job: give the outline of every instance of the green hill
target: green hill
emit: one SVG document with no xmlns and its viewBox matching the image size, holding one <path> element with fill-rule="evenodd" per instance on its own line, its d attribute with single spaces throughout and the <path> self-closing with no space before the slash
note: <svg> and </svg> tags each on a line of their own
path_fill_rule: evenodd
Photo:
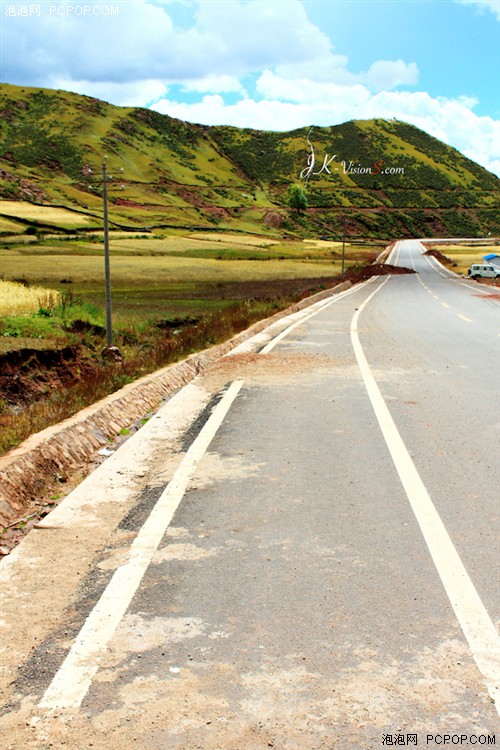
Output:
<svg viewBox="0 0 500 750">
<path fill-rule="evenodd" d="M 339 236 L 344 225 L 348 235 L 389 238 L 400 236 L 477 236 L 500 233 L 499 179 L 452 148 L 411 125 L 395 120 L 352 121 L 336 126 L 313 129 L 310 136 L 316 156 L 315 173 L 307 182 L 309 209 L 303 214 L 294 214 L 287 209 L 286 190 L 291 183 L 305 183 L 299 176 L 307 166 L 311 151 L 307 141 L 309 127 L 283 133 L 189 124 L 146 109 L 114 106 L 96 99 L 60 91 L 2 85 L 0 93 L 0 199 L 70 209 L 81 214 L 79 221 L 51 222 L 25 211 L 1 210 L 0 233 L 12 232 L 13 221 L 18 221 L 23 231 L 34 227 L 77 231 L 97 227 L 101 221 L 100 174 L 104 154 L 108 155 L 108 172 L 116 176 L 110 188 L 110 222 L 117 228 L 140 230 L 162 227 L 228 230 L 283 235 Z M 331 161 L 321 170 L 325 157 Z"/>
</svg>

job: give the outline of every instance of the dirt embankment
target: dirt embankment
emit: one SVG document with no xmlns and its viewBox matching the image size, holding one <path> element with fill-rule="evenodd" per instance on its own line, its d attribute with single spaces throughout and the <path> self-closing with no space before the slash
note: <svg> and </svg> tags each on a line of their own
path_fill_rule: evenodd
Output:
<svg viewBox="0 0 500 750">
<path fill-rule="evenodd" d="M 55 390 L 59 390 L 72 385 L 82 378 L 98 372 L 98 363 L 83 354 L 80 346 L 67 346 L 60 349 L 39 350 L 26 348 L 5 353 L 0 355 L 0 400 L 12 407 L 21 409 L 34 401 Z"/>
<path fill-rule="evenodd" d="M 456 267 L 457 263 L 452 259 L 445 255 L 435 248 L 429 248 L 423 255 L 428 255 L 433 257 L 437 259 L 441 263 L 447 267 Z"/>
<path fill-rule="evenodd" d="M 358 283 L 366 280 L 374 276 L 385 275 L 397 275 L 412 274 L 416 272 L 413 269 L 381 263 L 375 263 L 362 269 L 357 269 L 355 268 L 349 269 L 345 275 L 345 278 L 353 283 Z"/>
</svg>

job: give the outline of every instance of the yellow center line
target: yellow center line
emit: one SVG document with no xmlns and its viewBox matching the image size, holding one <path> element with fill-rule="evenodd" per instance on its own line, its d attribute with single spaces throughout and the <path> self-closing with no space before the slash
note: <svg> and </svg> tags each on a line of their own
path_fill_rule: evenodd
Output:
<svg viewBox="0 0 500 750">
<path fill-rule="evenodd" d="M 473 322 L 472 319 L 471 319 L 464 315 L 460 314 L 458 314 L 458 317 L 467 322 Z"/>
<path fill-rule="evenodd" d="M 446 303 L 442 302 L 442 304 L 441 302 L 442 306 L 449 309 L 449 305 Z"/>
</svg>

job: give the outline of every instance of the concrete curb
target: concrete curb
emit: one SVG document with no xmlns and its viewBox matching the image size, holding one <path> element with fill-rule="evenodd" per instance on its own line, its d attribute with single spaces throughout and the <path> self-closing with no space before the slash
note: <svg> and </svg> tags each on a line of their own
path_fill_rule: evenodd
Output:
<svg viewBox="0 0 500 750">
<path fill-rule="evenodd" d="M 279 320 L 352 286 L 351 282 L 347 281 L 312 296 L 271 317 L 258 322 L 227 341 L 195 354 L 180 362 L 161 369 L 130 384 L 113 394 L 82 410 L 72 417 L 31 436 L 19 446 L 0 459 L 0 526 L 5 526 L 23 515 L 24 510 L 52 486 L 60 475 L 67 475 L 78 470 L 101 448 L 138 419 L 158 407 L 160 403 L 189 382 L 212 363 L 242 343 Z"/>
</svg>

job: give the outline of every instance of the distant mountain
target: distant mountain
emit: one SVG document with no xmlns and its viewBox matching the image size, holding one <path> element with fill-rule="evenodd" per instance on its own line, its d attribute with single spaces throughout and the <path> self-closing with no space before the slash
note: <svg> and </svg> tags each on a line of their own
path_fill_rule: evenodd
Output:
<svg viewBox="0 0 500 750">
<path fill-rule="evenodd" d="M 146 109 L 114 106 L 93 98 L 60 91 L 2 85 L 0 93 L 0 198 L 64 207 L 95 216 L 101 215 L 100 182 L 103 155 L 107 155 L 108 172 L 115 176 L 109 192 L 111 223 L 136 230 L 155 227 L 232 229 L 248 232 L 326 236 L 339 236 L 344 225 L 348 235 L 387 237 L 408 236 L 476 236 L 500 233 L 500 179 L 453 149 L 410 124 L 394 120 L 351 121 L 338 126 L 305 128 L 283 133 L 190 124 Z M 287 206 L 287 188 L 294 182 L 307 188 L 309 208 L 302 214 L 291 213 Z"/>
</svg>

